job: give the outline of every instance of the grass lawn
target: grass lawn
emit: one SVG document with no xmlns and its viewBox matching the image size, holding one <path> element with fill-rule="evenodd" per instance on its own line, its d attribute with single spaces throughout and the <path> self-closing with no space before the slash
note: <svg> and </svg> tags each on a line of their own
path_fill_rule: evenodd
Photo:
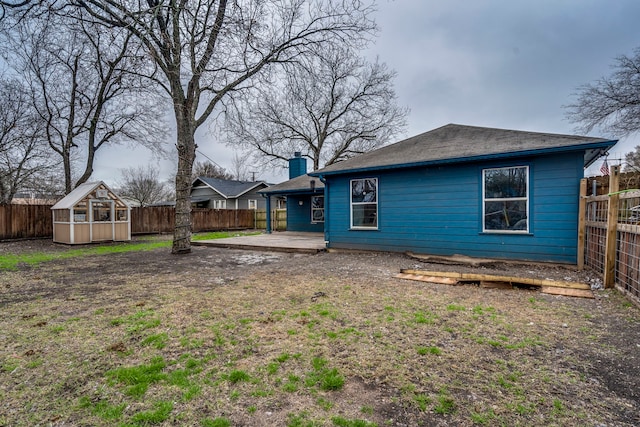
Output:
<svg viewBox="0 0 640 427">
<path fill-rule="evenodd" d="M 36 254 L 5 254 L 1 256 L 0 331 L 0 425 L 15 426 L 50 425 L 135 426 L 167 425 L 211 426 L 383 426 L 482 425 L 527 426 L 638 425 L 640 407 L 634 391 L 638 364 L 626 365 L 627 375 L 615 373 L 637 353 L 640 342 L 640 312 L 615 291 L 600 292 L 596 300 L 555 297 L 524 290 L 486 290 L 471 286 L 456 287 L 405 281 L 392 277 L 401 268 L 413 267 L 416 261 L 390 254 L 274 254 L 198 247 L 188 256 L 168 255 L 170 242 L 148 241 Z"/>
</svg>

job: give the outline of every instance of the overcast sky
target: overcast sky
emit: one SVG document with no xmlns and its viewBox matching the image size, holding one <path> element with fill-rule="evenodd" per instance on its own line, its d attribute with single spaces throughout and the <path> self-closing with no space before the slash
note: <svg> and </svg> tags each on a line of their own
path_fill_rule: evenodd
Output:
<svg viewBox="0 0 640 427">
<path fill-rule="evenodd" d="M 567 121 L 563 106 L 570 103 L 577 87 L 610 74 L 614 59 L 620 55 L 631 55 L 636 47 L 640 47 L 640 31 L 637 25 L 640 14 L 640 0 L 622 0 L 378 0 L 377 22 L 380 28 L 379 36 L 368 53 L 371 58 L 377 56 L 398 72 L 395 84 L 399 104 L 410 108 L 407 131 L 399 140 L 451 123 L 541 132 L 573 134 L 575 125 Z M 158 162 L 142 149 L 133 151 L 121 146 L 100 150 L 93 179 L 101 179 L 113 185 L 120 175 L 120 168 Z M 200 151 L 224 167 L 230 169 L 233 151 L 199 131 L 197 141 Z M 640 143 L 640 136 L 622 139 L 610 153 L 609 164 L 613 164 Z M 256 178 L 277 182 L 286 180 L 287 170 L 280 175 L 258 171 Z M 163 178 L 170 178 L 175 168 L 173 161 L 159 161 Z M 596 132 L 589 136 L 617 137 Z M 597 162 L 592 169 L 595 174 L 601 163 Z M 207 160 L 200 153 L 197 160 Z"/>
</svg>

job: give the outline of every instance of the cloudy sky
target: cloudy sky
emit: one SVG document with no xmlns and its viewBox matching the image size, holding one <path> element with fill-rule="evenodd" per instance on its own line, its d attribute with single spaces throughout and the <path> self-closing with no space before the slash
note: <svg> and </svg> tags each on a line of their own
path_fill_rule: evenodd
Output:
<svg viewBox="0 0 640 427">
<path fill-rule="evenodd" d="M 378 0 L 377 21 L 380 27 L 379 36 L 367 54 L 371 57 L 377 56 L 398 72 L 395 84 L 399 104 L 410 108 L 407 132 L 402 138 L 425 132 L 449 123 L 543 132 L 573 134 L 575 125 L 567 121 L 563 106 L 570 103 L 577 87 L 610 74 L 614 59 L 620 55 L 631 55 L 636 47 L 640 47 L 640 31 L 636 25 L 640 16 L 640 1 L 633 0 Z M 157 161 L 143 150 L 132 151 L 122 147 L 111 148 L 100 154 L 93 178 L 113 183 L 120 175 L 119 168 L 147 162 L 158 163 L 164 178 L 170 178 L 175 167 L 173 161 Z M 231 168 L 232 151 L 204 133 L 198 133 L 199 150 L 225 168 Z M 610 153 L 609 164 L 613 164 L 640 143 L 640 137 L 623 138 Z M 271 172 L 258 173 L 256 178 L 278 182 L 286 179 L 286 169 L 280 176 Z M 595 131 L 591 136 L 616 137 Z M 591 168 L 596 174 L 600 163 Z M 197 160 L 206 160 L 200 154 Z"/>
</svg>

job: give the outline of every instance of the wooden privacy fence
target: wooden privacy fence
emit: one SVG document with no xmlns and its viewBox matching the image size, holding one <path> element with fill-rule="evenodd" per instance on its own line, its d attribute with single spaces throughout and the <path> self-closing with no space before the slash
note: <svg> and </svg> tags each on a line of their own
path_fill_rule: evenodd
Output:
<svg viewBox="0 0 640 427">
<path fill-rule="evenodd" d="M 0 240 L 26 238 L 53 237 L 52 213 L 50 209 L 52 205 L 15 205 L 0 206 Z M 192 228 L 193 232 L 255 228 L 255 210 L 230 210 L 192 209 Z M 136 207 L 131 209 L 131 234 L 166 233 L 173 232 L 175 216 L 173 207 Z"/>
<path fill-rule="evenodd" d="M 603 283 L 606 288 L 615 287 L 640 304 L 640 190 L 629 190 L 619 191 L 619 178 L 620 170 L 619 166 L 613 166 L 611 170 L 609 186 L 610 193 L 606 195 L 587 196 L 586 179 L 581 184 L 580 225 L 578 255 L 579 253 L 578 266 L 585 265 L 603 274 Z"/>
<path fill-rule="evenodd" d="M 285 231 L 287 223 L 287 216 L 286 209 L 275 209 L 271 211 L 271 229 L 274 231 Z M 266 210 L 255 210 L 256 216 L 255 229 L 266 229 Z"/>
<path fill-rule="evenodd" d="M 192 231 L 195 232 L 225 230 L 254 228 L 254 210 L 231 210 L 223 209 L 221 210 L 192 208 Z M 131 212 L 131 224 L 132 234 L 164 233 L 173 232 L 175 223 L 175 207 L 134 207 Z"/>
<path fill-rule="evenodd" d="M 0 205 L 0 239 L 13 239 L 43 237 L 53 237 L 53 226 L 51 210 L 52 205 L 41 205 L 13 204 L 11 205 Z"/>
</svg>

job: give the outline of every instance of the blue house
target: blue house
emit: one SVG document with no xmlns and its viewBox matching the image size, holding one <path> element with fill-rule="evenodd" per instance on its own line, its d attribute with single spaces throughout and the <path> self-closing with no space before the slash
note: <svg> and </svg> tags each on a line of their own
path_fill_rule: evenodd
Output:
<svg viewBox="0 0 640 427">
<path fill-rule="evenodd" d="M 324 183 L 324 234 L 329 248 L 411 252 L 444 256 L 458 254 L 477 257 L 570 263 L 577 263 L 579 181 L 584 175 L 584 169 L 606 153 L 618 141 L 609 139 L 497 129 L 450 124 L 307 174 Z M 302 212 L 292 211 L 291 222 L 297 222 L 300 214 L 308 220 L 310 212 L 306 209 Z M 295 191 L 306 191 L 304 177 Z"/>
<path fill-rule="evenodd" d="M 270 216 L 272 196 L 286 197 L 287 223 L 287 231 L 312 232 L 324 232 L 325 213 L 324 206 L 324 185 L 319 178 L 308 175 L 306 159 L 297 151 L 293 158 L 289 159 L 289 180 L 269 187 L 258 192 L 266 198 L 268 216 Z M 267 218 L 267 223 L 269 228 L 271 218 Z"/>
</svg>

